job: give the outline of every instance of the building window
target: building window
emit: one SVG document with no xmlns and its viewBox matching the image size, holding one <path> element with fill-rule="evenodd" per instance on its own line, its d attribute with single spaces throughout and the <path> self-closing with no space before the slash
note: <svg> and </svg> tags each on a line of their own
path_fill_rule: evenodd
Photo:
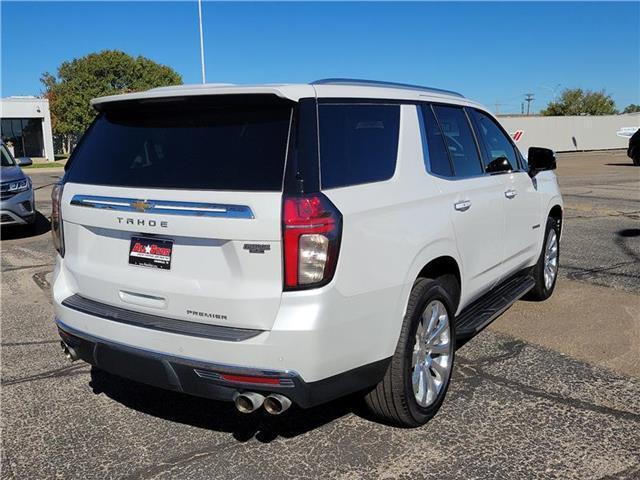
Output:
<svg viewBox="0 0 640 480">
<path fill-rule="evenodd" d="M 44 157 L 43 133 L 42 126 L 42 119 L 38 118 L 30 118 L 16 119 L 2 118 L 0 125 L 0 129 L 2 140 L 7 146 L 12 146 L 15 157 Z"/>
</svg>

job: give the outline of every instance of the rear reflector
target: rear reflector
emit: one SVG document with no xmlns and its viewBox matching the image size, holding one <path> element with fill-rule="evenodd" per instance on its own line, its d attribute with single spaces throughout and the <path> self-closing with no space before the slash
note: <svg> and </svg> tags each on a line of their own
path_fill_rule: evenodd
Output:
<svg viewBox="0 0 640 480">
<path fill-rule="evenodd" d="M 221 374 L 220 377 L 226 381 L 242 383 L 263 384 L 276 385 L 280 384 L 280 378 L 266 377 L 247 376 L 239 375 Z"/>
<path fill-rule="evenodd" d="M 293 290 L 317 287 L 327 284 L 332 278 L 336 267 L 340 243 L 342 223 L 342 216 L 335 206 L 321 193 L 305 195 L 285 196 L 283 200 L 283 237 L 285 290 Z"/>
</svg>

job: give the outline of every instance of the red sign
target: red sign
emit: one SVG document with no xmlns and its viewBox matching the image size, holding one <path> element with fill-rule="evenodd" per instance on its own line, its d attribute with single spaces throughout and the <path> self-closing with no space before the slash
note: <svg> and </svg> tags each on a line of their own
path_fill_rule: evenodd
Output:
<svg viewBox="0 0 640 480">
<path fill-rule="evenodd" d="M 521 138 L 524 132 L 522 130 L 518 130 L 510 135 L 512 136 L 512 137 L 515 142 L 518 142 Z"/>
</svg>

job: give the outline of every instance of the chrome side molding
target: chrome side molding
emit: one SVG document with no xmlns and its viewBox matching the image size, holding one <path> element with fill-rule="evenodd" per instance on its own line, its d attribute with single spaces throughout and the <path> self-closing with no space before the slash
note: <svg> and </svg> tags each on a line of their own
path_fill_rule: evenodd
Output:
<svg viewBox="0 0 640 480">
<path fill-rule="evenodd" d="M 160 200 L 152 200 L 86 195 L 73 195 L 71 205 L 83 207 L 129 212 L 174 215 L 208 217 L 219 217 L 243 219 L 255 219 L 254 215 L 250 207 L 245 205 L 219 204 L 191 202 Z"/>
</svg>

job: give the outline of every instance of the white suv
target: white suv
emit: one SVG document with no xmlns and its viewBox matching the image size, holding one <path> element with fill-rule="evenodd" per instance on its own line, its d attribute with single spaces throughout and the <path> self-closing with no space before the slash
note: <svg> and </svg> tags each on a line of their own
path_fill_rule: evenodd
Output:
<svg viewBox="0 0 640 480">
<path fill-rule="evenodd" d="M 64 179 L 53 191 L 52 229 L 58 254 L 53 287 L 56 320 L 66 354 L 122 377 L 190 394 L 235 402 L 240 411 L 251 412 L 263 407 L 273 415 L 284 411 L 293 403 L 305 409 L 350 393 L 364 392 L 368 406 L 383 420 L 405 426 L 423 425 L 439 409 L 450 381 L 456 342 L 475 334 L 524 295 L 543 300 L 552 293 L 557 275 L 562 201 L 554 173 L 555 159 L 550 149 L 530 148 L 527 163 L 502 127 L 483 107 L 453 92 L 407 85 L 331 78 L 310 84 L 245 86 L 215 85 L 169 87 L 93 100 L 98 115 L 67 163 Z"/>
</svg>

